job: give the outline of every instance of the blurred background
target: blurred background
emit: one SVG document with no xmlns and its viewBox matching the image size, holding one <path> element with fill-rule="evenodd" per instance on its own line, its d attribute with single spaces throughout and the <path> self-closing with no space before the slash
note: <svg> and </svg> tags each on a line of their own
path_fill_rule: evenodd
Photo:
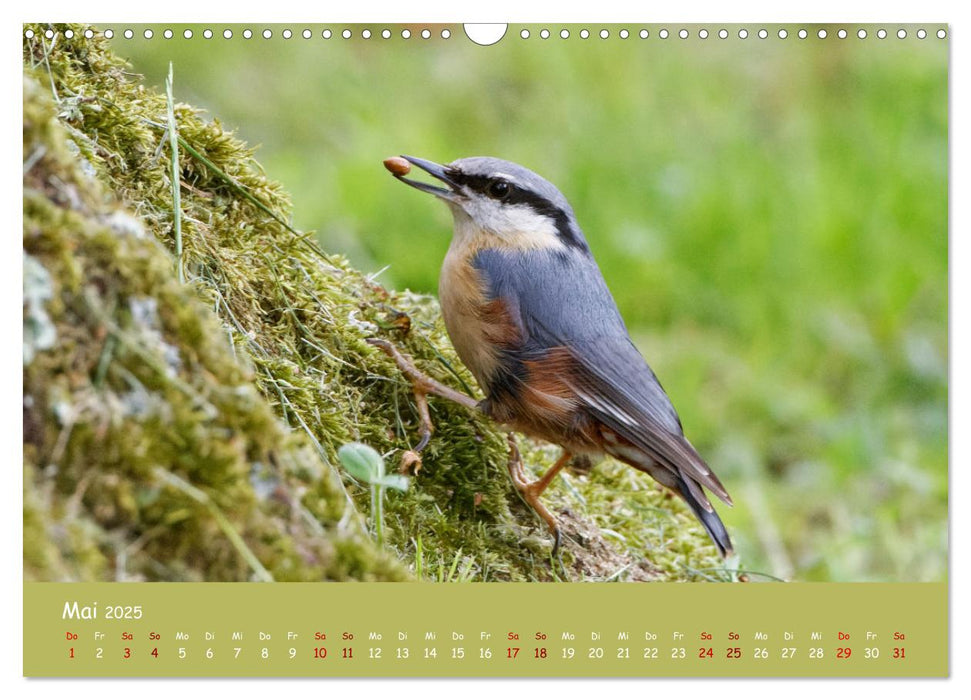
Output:
<svg viewBox="0 0 971 700">
<path fill-rule="evenodd" d="M 282 39 L 283 26 L 272 26 L 273 39 L 242 37 L 242 24 L 227 41 L 217 25 L 214 38 L 182 39 L 182 26 L 170 25 L 176 36 L 144 40 L 141 25 L 129 41 L 117 31 L 113 46 L 148 83 L 164 91 L 164 75 L 173 61 L 176 99 L 204 109 L 253 145 L 265 170 L 292 194 L 296 227 L 316 231 L 323 249 L 344 254 L 387 286 L 435 294 L 439 265 L 449 242 L 452 218 L 444 205 L 396 182 L 381 166 L 382 158 L 403 153 L 444 162 L 471 155 L 492 155 L 522 163 L 554 182 L 569 199 L 634 337 L 678 408 L 687 434 L 725 482 L 737 506 L 721 509 L 745 567 L 782 578 L 817 581 L 940 581 L 947 577 L 948 273 L 947 40 L 909 36 L 856 39 L 857 26 L 847 26 L 850 36 L 797 39 L 795 26 L 782 41 L 773 26 L 768 39 L 717 36 L 659 39 L 659 27 L 647 26 L 650 38 L 618 38 L 618 28 L 591 26 L 588 40 L 572 25 L 569 37 L 540 38 L 541 25 L 516 25 L 493 47 L 474 46 L 456 25 L 443 41 L 440 26 L 410 28 L 413 37 L 381 39 L 381 26 L 332 26 L 329 40 L 312 24 L 313 37 Z"/>
</svg>

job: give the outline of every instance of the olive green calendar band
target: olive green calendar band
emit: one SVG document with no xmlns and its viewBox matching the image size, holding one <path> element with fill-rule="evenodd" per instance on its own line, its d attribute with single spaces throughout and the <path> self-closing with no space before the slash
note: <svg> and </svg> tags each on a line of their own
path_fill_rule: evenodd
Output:
<svg viewBox="0 0 971 700">
<path fill-rule="evenodd" d="M 24 674 L 28 676 L 261 677 L 693 677 L 697 676 L 800 677 L 931 677 L 948 675 L 948 584 L 506 584 L 352 583 L 308 584 L 183 583 L 91 584 L 28 583 L 24 585 Z"/>
</svg>

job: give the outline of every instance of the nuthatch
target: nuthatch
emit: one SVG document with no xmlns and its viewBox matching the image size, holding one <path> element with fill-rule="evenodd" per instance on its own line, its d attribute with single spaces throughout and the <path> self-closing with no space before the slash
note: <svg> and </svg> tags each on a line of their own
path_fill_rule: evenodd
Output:
<svg viewBox="0 0 971 700">
<path fill-rule="evenodd" d="M 426 444 L 432 428 L 424 395 L 434 393 L 480 411 L 503 426 L 562 446 L 563 454 L 541 478 L 532 482 L 527 478 L 514 440 L 510 437 L 510 472 L 517 489 L 549 526 L 559 545 L 558 523 L 540 501 L 540 495 L 572 457 L 606 453 L 646 473 L 686 501 L 723 555 L 733 552 L 729 535 L 706 495 L 703 486 L 731 506 L 727 490 L 684 436 L 680 419 L 651 368 L 636 349 L 567 200 L 550 182 L 518 164 L 489 157 L 467 157 L 443 166 L 420 158 L 405 156 L 385 160 L 386 168 L 404 183 L 442 199 L 452 211 L 455 231 L 440 273 L 439 296 L 446 328 L 458 354 L 487 396 L 479 402 L 420 373 L 411 362 L 385 341 L 371 341 L 390 355 L 413 383 L 425 432 L 418 450 Z M 442 187 L 406 178 L 411 163 L 446 185 Z"/>
</svg>

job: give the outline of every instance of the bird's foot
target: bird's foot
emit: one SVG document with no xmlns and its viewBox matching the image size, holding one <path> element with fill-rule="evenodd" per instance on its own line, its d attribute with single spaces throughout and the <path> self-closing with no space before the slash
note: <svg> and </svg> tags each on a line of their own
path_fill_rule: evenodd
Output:
<svg viewBox="0 0 971 700">
<path fill-rule="evenodd" d="M 554 539 L 553 555 L 557 555 L 561 542 L 561 533 L 557 520 L 541 502 L 540 497 L 556 475 L 568 462 L 571 455 L 565 451 L 553 466 L 539 479 L 532 480 L 528 478 L 518 445 L 513 434 L 508 434 L 509 458 L 508 466 L 510 475 L 514 484 L 524 499 L 530 506 L 546 523 Z"/>
<path fill-rule="evenodd" d="M 421 465 L 420 453 L 427 446 L 434 431 L 434 425 L 430 417 L 427 396 L 431 394 L 453 401 L 471 410 L 476 408 L 478 404 L 476 400 L 445 385 L 420 371 L 409 357 L 403 354 L 389 341 L 370 337 L 366 342 L 382 351 L 394 361 L 402 373 L 411 381 L 413 393 L 420 420 L 420 438 L 418 443 L 413 449 L 406 452 L 401 466 L 416 474 Z"/>
</svg>

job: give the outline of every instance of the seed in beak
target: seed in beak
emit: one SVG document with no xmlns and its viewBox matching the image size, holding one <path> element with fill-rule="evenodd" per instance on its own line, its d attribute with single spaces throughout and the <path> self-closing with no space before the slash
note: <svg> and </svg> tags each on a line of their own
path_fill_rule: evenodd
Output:
<svg viewBox="0 0 971 700">
<path fill-rule="evenodd" d="M 385 159 L 383 163 L 386 169 L 391 173 L 397 177 L 400 177 L 409 174 L 411 170 L 411 164 L 403 158 L 395 156 Z"/>
</svg>

